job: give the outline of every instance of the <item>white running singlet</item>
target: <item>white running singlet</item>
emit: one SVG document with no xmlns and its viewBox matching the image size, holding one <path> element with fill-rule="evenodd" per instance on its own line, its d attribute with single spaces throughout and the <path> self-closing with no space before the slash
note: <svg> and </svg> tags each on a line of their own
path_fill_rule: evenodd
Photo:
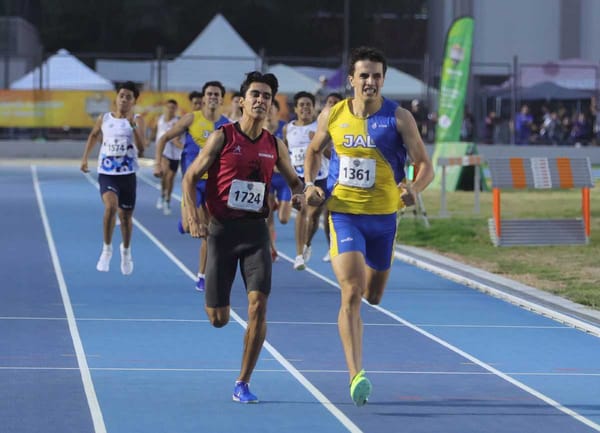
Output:
<svg viewBox="0 0 600 433">
<path fill-rule="evenodd" d="M 102 142 L 98 157 L 98 173 L 112 175 L 123 175 L 137 172 L 138 166 L 137 149 L 134 143 L 133 129 L 126 118 L 115 118 L 110 112 L 104 114 L 102 120 Z"/>
<path fill-rule="evenodd" d="M 304 177 L 304 163 L 306 151 L 317 129 L 317 123 L 316 121 L 307 125 L 300 126 L 296 125 L 292 122 L 287 123 L 286 130 L 286 139 L 292 163 L 299 177 Z M 325 179 L 328 177 L 329 165 L 329 159 L 322 157 L 321 160 L 321 165 L 316 177 L 315 180 Z"/>
<path fill-rule="evenodd" d="M 180 119 L 179 116 L 174 116 L 171 120 L 167 121 L 165 120 L 164 115 L 161 115 L 157 122 L 157 126 L 156 143 L 160 139 L 165 132 L 172 128 L 175 123 Z M 183 149 L 178 148 L 170 139 L 166 144 L 162 155 L 171 160 L 180 160 L 181 154 Z"/>
</svg>

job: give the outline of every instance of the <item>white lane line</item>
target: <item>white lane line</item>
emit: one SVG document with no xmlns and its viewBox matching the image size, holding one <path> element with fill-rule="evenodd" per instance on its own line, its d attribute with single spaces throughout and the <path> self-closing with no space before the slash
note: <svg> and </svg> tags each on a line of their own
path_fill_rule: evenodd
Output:
<svg viewBox="0 0 600 433">
<path fill-rule="evenodd" d="M 566 407 L 547 396 L 493 367 L 489 364 L 482 361 L 468 353 L 417 326 L 395 314 L 377 305 L 371 305 L 364 298 L 362 302 L 374 309 L 419 333 L 446 348 L 467 359 L 477 365 L 510 383 L 515 386 L 541 400 L 571 417 L 597 431 L 600 432 L 600 425 L 581 415 L 573 410 Z M 307 267 L 305 271 L 335 287 L 340 288 L 338 284 L 329 278 L 322 275 Z M 291 263 L 295 262 L 291 257 L 279 252 L 279 256 Z"/>
<path fill-rule="evenodd" d="M 425 328 L 448 328 L 501 329 L 505 328 L 510 329 L 551 329 L 572 330 L 573 328 L 569 326 L 558 326 L 516 325 L 496 325 L 474 324 L 414 324 L 417 326 Z M 185 323 L 209 323 L 208 319 L 185 319 L 163 318 L 77 318 L 76 321 L 96 321 L 119 322 L 155 322 L 176 323 L 180 322 Z M 337 322 L 320 322 L 298 321 L 268 321 L 270 325 L 310 326 L 338 326 Z M 64 317 L 54 317 L 0 316 L 0 320 L 36 320 L 61 321 L 68 320 Z M 405 327 L 400 323 L 363 323 L 363 326 L 386 327 Z"/>
<path fill-rule="evenodd" d="M 208 319 L 181 319 L 159 318 L 78 318 L 75 320 L 79 322 L 84 321 L 97 321 L 120 322 L 171 322 L 178 323 L 176 322 L 191 323 L 209 323 Z M 63 321 L 68 319 L 61 317 L 0 317 L 0 320 L 37 320 L 44 321 L 42 320 L 55 321 L 53 320 Z"/>
<path fill-rule="evenodd" d="M 576 318 L 553 310 L 538 304 L 471 279 L 448 270 L 431 264 L 408 255 L 395 251 L 395 257 L 404 262 L 447 279 L 477 290 L 503 300 L 519 307 L 551 319 L 569 326 L 586 332 L 600 338 L 600 328 L 589 323 Z"/>
<path fill-rule="evenodd" d="M 239 368 L 162 368 L 142 367 L 138 368 L 134 367 L 92 367 L 89 371 L 129 371 L 152 372 L 225 372 L 232 373 L 239 372 Z M 369 370 L 369 375 L 432 375 L 455 376 L 492 376 L 496 374 L 488 371 L 425 371 L 403 370 Z M 507 372 L 506 374 L 516 376 L 568 377 L 600 377 L 600 373 L 582 373 L 570 372 L 566 373 L 546 372 Z M 5 370 L 27 370 L 31 371 L 62 370 L 73 371 L 79 369 L 76 367 L 54 367 L 32 366 L 27 367 L 19 366 L 0 366 L 0 371 Z M 347 370 L 300 369 L 297 370 L 301 373 L 320 374 L 347 374 Z M 277 369 L 263 369 L 255 369 L 254 372 L 267 373 L 290 373 L 287 369 L 283 368 Z"/>
<path fill-rule="evenodd" d="M 356 425 L 339 409 L 316 387 L 307 379 L 265 339 L 263 346 L 301 385 L 302 385 L 343 425 L 352 433 L 362 433 L 362 430 Z M 192 280 L 196 281 L 196 274 L 190 270 L 163 244 L 141 223 L 137 219 L 133 218 L 133 222 L 138 229 L 143 233 L 172 261 Z M 230 315 L 240 326 L 246 329 L 247 325 L 245 321 L 231 308 Z M 87 172 L 86 177 L 90 183 L 98 188 L 98 184 L 93 179 Z"/>
<path fill-rule="evenodd" d="M 60 292 L 64 306 L 70 332 L 74 347 L 86 397 L 90 411 L 95 433 L 106 433 L 106 429 L 101 410 L 98 401 L 80 336 L 78 330 L 66 283 L 64 277 L 43 200 L 37 172 L 36 166 L 32 165 L 31 170 L 36 197 L 54 269 L 59 286 Z"/>
</svg>

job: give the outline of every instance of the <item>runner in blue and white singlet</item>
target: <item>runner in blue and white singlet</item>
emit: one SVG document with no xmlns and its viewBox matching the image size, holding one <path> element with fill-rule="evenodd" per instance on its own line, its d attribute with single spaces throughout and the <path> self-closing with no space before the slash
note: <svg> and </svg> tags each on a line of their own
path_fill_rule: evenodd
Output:
<svg viewBox="0 0 600 433">
<path fill-rule="evenodd" d="M 133 82 L 128 81 L 117 87 L 116 110 L 99 116 L 88 138 L 81 164 L 81 171 L 88 173 L 88 156 L 101 137 L 102 142 L 98 157 L 98 178 L 100 194 L 105 208 L 103 218 L 103 249 L 96 267 L 98 271 L 108 272 L 112 255 L 112 240 L 117 212 L 121 223 L 122 243 L 120 248 L 121 256 L 121 272 L 128 276 L 133 270 L 130 246 L 133 225 L 132 221 L 136 198 L 136 172 L 138 168 L 138 154 L 144 153 L 145 141 L 144 135 L 145 125 L 142 117 L 134 115 L 133 108 L 140 93 Z"/>
<path fill-rule="evenodd" d="M 287 124 L 284 129 L 284 138 L 289 150 L 292 164 L 300 178 L 304 181 L 304 162 L 307 149 L 317 129 L 315 105 L 315 98 L 313 94 L 304 91 L 294 94 L 294 109 L 297 119 Z M 325 205 L 318 206 L 306 206 L 299 214 L 296 219 L 296 257 L 294 263 L 294 269 L 299 270 L 305 269 L 305 265 L 311 257 L 311 241 L 319 225 L 319 220 Z M 319 171 L 315 179 L 315 184 L 325 188 L 328 175 L 329 161 L 324 155 L 321 159 Z"/>
<path fill-rule="evenodd" d="M 100 150 L 98 156 L 98 173 L 110 175 L 123 175 L 135 173 L 138 168 L 137 150 L 134 142 L 133 129 L 128 118 L 115 118 L 113 114 L 109 112 L 102 115 L 102 141 Z"/>
</svg>

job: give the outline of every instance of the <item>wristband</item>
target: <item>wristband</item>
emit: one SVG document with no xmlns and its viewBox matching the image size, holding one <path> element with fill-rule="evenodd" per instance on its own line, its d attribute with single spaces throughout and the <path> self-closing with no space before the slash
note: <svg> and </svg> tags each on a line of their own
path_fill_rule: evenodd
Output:
<svg viewBox="0 0 600 433">
<path fill-rule="evenodd" d="M 312 186 L 313 187 L 315 186 L 314 182 L 305 182 L 303 192 L 306 192 L 307 188 Z"/>
</svg>

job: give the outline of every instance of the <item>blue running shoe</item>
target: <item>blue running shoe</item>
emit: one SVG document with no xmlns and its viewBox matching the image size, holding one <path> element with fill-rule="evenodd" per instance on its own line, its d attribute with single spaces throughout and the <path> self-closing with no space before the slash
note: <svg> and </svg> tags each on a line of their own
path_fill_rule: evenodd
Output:
<svg viewBox="0 0 600 433">
<path fill-rule="evenodd" d="M 180 234 L 184 234 L 186 233 L 182 224 L 181 218 L 179 221 L 178 219 L 178 227 L 177 227 Z"/>
<path fill-rule="evenodd" d="M 205 278 L 203 277 L 198 277 L 195 288 L 196 288 L 197 291 L 202 292 L 205 290 Z"/>
<path fill-rule="evenodd" d="M 233 401 L 244 403 L 259 403 L 258 397 L 250 392 L 248 383 L 240 381 L 236 381 L 233 395 L 232 397 Z"/>
</svg>

